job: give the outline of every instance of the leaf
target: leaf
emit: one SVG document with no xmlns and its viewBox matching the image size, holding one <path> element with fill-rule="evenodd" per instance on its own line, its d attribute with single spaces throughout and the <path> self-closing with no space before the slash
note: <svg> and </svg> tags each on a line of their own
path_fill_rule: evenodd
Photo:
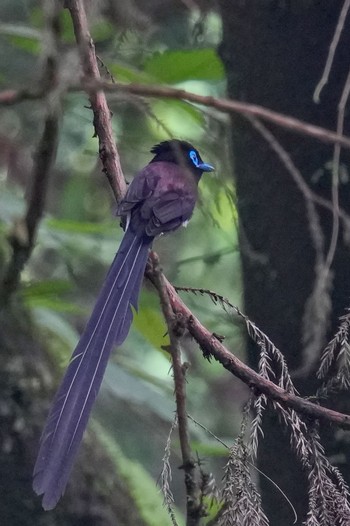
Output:
<svg viewBox="0 0 350 526">
<path fill-rule="evenodd" d="M 106 40 L 112 37 L 113 37 L 115 30 L 113 25 L 109 22 L 105 20 L 101 20 L 93 25 L 91 29 L 91 34 L 93 39 L 95 43 L 98 42 Z"/>
<path fill-rule="evenodd" d="M 70 291 L 72 287 L 69 281 L 61 280 L 43 280 L 43 281 L 27 284 L 22 288 L 21 293 L 24 302 L 29 308 L 39 307 L 58 312 L 68 312 L 72 314 L 80 314 L 84 311 L 74 303 L 63 299 L 59 297 L 60 295 Z"/>
<path fill-rule="evenodd" d="M 41 32 L 37 30 L 27 26 L 23 26 L 18 24 L 2 23 L 0 25 L 0 34 L 8 36 L 14 36 L 28 38 L 37 40 L 41 41 L 42 36 Z"/>
<path fill-rule="evenodd" d="M 66 219 L 50 219 L 46 221 L 46 224 L 49 228 L 69 233 L 86 234 L 107 234 L 109 230 L 111 233 L 116 231 L 115 222 L 101 223 L 95 223 L 84 221 L 78 221 Z"/>
<path fill-rule="evenodd" d="M 0 33 L 8 38 L 12 45 L 29 53 L 38 54 L 40 50 L 41 46 L 42 35 L 40 31 L 29 27 L 15 24 L 8 24 L 4 23 L 0 25 Z"/>
<path fill-rule="evenodd" d="M 63 280 L 42 280 L 44 281 L 26 284 L 21 291 L 23 299 L 26 305 L 32 308 L 35 307 L 39 307 L 58 312 L 64 312 L 78 314 L 83 313 L 82 309 L 72 302 L 67 301 L 60 298 L 59 295 L 70 291 L 72 287 L 69 281 Z"/>
<path fill-rule="evenodd" d="M 58 280 L 50 279 L 48 280 L 43 280 L 39 282 L 33 282 L 25 284 L 22 290 L 22 294 L 24 298 L 39 297 L 51 295 L 61 294 L 67 292 L 71 290 L 72 286 L 70 282 L 66 280 Z"/>
<path fill-rule="evenodd" d="M 172 100 L 160 100 L 151 102 L 152 113 L 153 112 L 157 119 L 150 120 L 150 124 L 157 136 L 166 139 L 169 137 L 169 133 L 174 136 L 189 137 L 193 140 L 201 136 L 205 120 L 204 116 L 201 111 L 191 104 L 182 101 Z M 164 128 L 158 123 L 165 123 L 166 127 Z"/>
<path fill-rule="evenodd" d="M 121 63 L 116 62 L 108 66 L 108 68 L 113 77 L 119 82 L 141 83 L 145 84 L 149 84 L 156 83 L 157 79 L 147 73 Z"/>
<path fill-rule="evenodd" d="M 75 38 L 71 16 L 68 10 L 62 10 L 59 15 L 60 21 L 60 38 L 67 43 L 71 43 L 75 42 Z M 42 29 L 45 27 L 45 15 L 43 9 L 39 7 L 34 7 L 31 12 L 30 19 L 31 24 L 36 27 Z"/>
<path fill-rule="evenodd" d="M 166 333 L 166 326 L 160 310 L 159 302 L 157 296 L 147 291 L 143 291 L 140 298 L 138 313 L 134 317 L 133 326 L 141 333 L 143 337 L 155 347 L 159 349 L 164 345 L 169 344 L 169 338 L 164 336 Z"/>
<path fill-rule="evenodd" d="M 206 49 L 166 51 L 160 54 L 155 54 L 144 64 L 144 71 L 148 74 L 156 78 L 158 82 L 173 84 L 191 80 L 199 80 L 218 81 L 224 79 L 224 70 L 223 65 L 215 50 L 211 48 Z"/>
<path fill-rule="evenodd" d="M 200 456 L 205 457 L 211 457 L 226 458 L 228 453 L 228 449 L 220 443 L 215 441 L 205 442 L 203 440 L 199 441 L 193 440 L 195 441 L 191 441 L 191 445 L 192 449 L 196 451 Z"/>
<path fill-rule="evenodd" d="M 204 213 L 209 213 L 215 223 L 219 226 L 222 231 L 228 232 L 232 232 L 238 220 L 237 211 L 233 201 L 234 190 L 232 185 L 228 184 L 224 186 L 218 183 L 216 176 L 209 178 L 204 178 L 200 188 L 200 193 L 201 199 L 205 204 Z"/>
</svg>

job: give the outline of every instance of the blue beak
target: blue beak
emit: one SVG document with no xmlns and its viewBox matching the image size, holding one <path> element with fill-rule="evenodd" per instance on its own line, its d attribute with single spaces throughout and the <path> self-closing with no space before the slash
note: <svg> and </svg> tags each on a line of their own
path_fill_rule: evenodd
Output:
<svg viewBox="0 0 350 526">
<path fill-rule="evenodd" d="M 210 172 L 215 171 L 215 169 L 212 165 L 205 163 L 199 163 L 196 167 L 204 172 Z"/>
</svg>

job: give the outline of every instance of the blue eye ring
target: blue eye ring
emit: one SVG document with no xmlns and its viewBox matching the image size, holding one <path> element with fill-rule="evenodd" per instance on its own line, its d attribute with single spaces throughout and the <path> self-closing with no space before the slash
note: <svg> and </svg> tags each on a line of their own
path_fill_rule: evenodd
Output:
<svg viewBox="0 0 350 526">
<path fill-rule="evenodd" d="M 192 150 L 189 152 L 189 156 L 191 160 L 196 167 L 198 167 L 199 163 L 198 159 L 197 154 L 194 150 Z"/>
</svg>

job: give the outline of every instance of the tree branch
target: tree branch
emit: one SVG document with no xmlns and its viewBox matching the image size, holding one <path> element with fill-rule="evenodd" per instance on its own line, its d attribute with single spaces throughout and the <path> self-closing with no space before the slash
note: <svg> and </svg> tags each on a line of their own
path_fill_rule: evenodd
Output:
<svg viewBox="0 0 350 526">
<path fill-rule="evenodd" d="M 82 84 L 69 86 L 68 91 L 75 92 L 85 89 L 90 93 L 95 93 L 101 90 L 111 93 L 125 93 L 142 97 L 174 99 L 183 100 L 204 106 L 213 108 L 224 113 L 240 114 L 244 116 L 253 116 L 267 122 L 270 122 L 293 133 L 309 137 L 330 144 L 338 144 L 345 148 L 350 150 L 350 137 L 339 135 L 335 132 L 274 111 L 258 105 L 237 101 L 232 99 L 218 98 L 200 95 L 180 89 L 165 86 L 136 84 L 119 84 L 101 80 L 93 77 L 93 79 L 88 78 L 82 79 Z M 10 105 L 27 100 L 41 99 L 44 95 L 43 90 L 26 90 L 6 90 L 0 93 L 0 105 Z"/>
<path fill-rule="evenodd" d="M 91 89 L 86 85 L 86 90 L 89 94 L 89 98 L 94 116 L 94 122 L 95 134 L 99 140 L 99 155 L 103 166 L 103 170 L 107 177 L 117 202 L 122 198 L 126 190 L 126 185 L 122 170 L 118 153 L 113 135 L 111 120 L 111 115 L 104 92 L 99 87 Z M 97 86 L 101 79 L 96 56 L 94 44 L 89 31 L 83 0 L 66 0 L 66 6 L 70 12 L 73 24 L 76 40 L 78 44 L 82 69 L 85 76 Z"/>
<path fill-rule="evenodd" d="M 243 381 L 252 390 L 266 395 L 270 399 L 279 402 L 282 406 L 291 408 L 298 412 L 307 416 L 312 419 L 318 419 L 331 422 L 345 429 L 350 429 L 350 415 L 343 414 L 321 406 L 300 397 L 292 394 L 279 387 L 274 383 L 264 378 L 245 364 L 235 356 L 219 341 L 218 337 L 203 326 L 179 297 L 170 282 L 164 277 L 165 283 L 173 311 L 182 317 L 190 333 L 199 345 L 206 356 L 212 356 L 235 376 Z M 154 280 L 152 271 L 148 270 L 147 276 L 153 284 Z M 152 263 L 152 253 L 149 261 Z"/>
<path fill-rule="evenodd" d="M 153 251 L 151 257 L 153 265 L 152 272 L 154 280 L 153 282 L 158 292 L 160 298 L 163 314 L 167 324 L 170 341 L 170 351 L 172 362 L 175 389 L 176 409 L 178 421 L 179 435 L 182 457 L 182 468 L 185 474 L 187 519 L 186 526 L 197 526 L 204 514 L 200 492 L 200 488 L 196 479 L 196 465 L 191 450 L 188 426 L 188 419 L 186 407 L 186 364 L 181 362 L 181 351 L 179 339 L 183 332 L 184 328 L 180 330 L 169 299 L 165 278 L 159 266 L 159 259 L 156 253 Z"/>
</svg>

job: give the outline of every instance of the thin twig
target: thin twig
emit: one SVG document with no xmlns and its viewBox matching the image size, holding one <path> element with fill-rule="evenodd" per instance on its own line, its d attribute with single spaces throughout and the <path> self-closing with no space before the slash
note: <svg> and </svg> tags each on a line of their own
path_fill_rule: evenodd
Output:
<svg viewBox="0 0 350 526">
<path fill-rule="evenodd" d="M 334 35 L 330 46 L 328 55 L 323 73 L 321 78 L 315 89 L 313 99 L 315 103 L 320 103 L 320 95 L 323 88 L 327 83 L 334 59 L 335 54 L 343 29 L 345 22 L 346 17 L 350 7 L 350 0 L 345 0 L 341 11 L 338 20 Z"/>
<path fill-rule="evenodd" d="M 319 357 L 319 350 L 324 343 L 331 309 L 331 303 L 330 290 L 331 280 L 329 275 L 330 269 L 325 260 L 325 241 L 312 192 L 294 163 L 289 154 L 266 127 L 261 122 L 254 118 L 249 118 L 252 125 L 267 142 L 278 157 L 298 187 L 304 199 L 308 220 L 308 226 L 312 243 L 315 250 L 315 282 L 311 293 L 306 303 L 303 319 L 303 341 L 305 345 L 303 352 L 303 364 L 298 370 L 298 374 L 305 374 Z M 331 206 L 334 219 L 333 223 L 339 227 L 339 206 Z M 339 144 L 334 147 L 340 149 Z"/>
<path fill-rule="evenodd" d="M 42 80 L 46 96 L 46 116 L 44 124 L 44 129 L 34 156 L 34 161 L 30 177 L 31 187 L 28 198 L 28 204 L 25 216 L 17 222 L 10 237 L 10 241 L 13 250 L 11 259 L 5 272 L 2 287 L 1 301 L 4 305 L 16 289 L 20 279 L 20 275 L 32 252 L 35 242 L 38 227 L 44 212 L 50 173 L 55 160 L 58 141 L 61 95 L 58 82 L 59 72 L 59 60 L 58 51 L 60 36 L 60 29 L 59 14 L 62 8 L 59 1 L 52 2 L 48 1 L 45 4 L 46 30 L 45 63 Z"/>
<path fill-rule="evenodd" d="M 334 150 L 332 168 L 332 194 L 333 216 L 332 235 L 329 249 L 326 260 L 326 267 L 330 268 L 334 258 L 339 234 L 339 172 L 340 164 L 341 146 L 338 144 L 334 146 Z M 346 107 L 350 92 L 350 71 L 349 71 L 338 106 L 337 129 L 337 133 L 343 133 L 345 113 Z"/>
<path fill-rule="evenodd" d="M 178 525 L 173 507 L 174 505 L 174 498 L 171 489 L 170 485 L 172 478 L 170 462 L 171 446 L 171 440 L 172 434 L 174 430 L 178 425 L 178 419 L 176 414 L 170 429 L 165 448 L 164 455 L 162 460 L 163 464 L 162 470 L 160 476 L 160 484 L 164 499 L 163 503 L 167 510 L 172 522 L 173 526 L 178 526 Z"/>
<path fill-rule="evenodd" d="M 185 474 L 187 513 L 186 526 L 198 526 L 201 518 L 203 516 L 200 495 L 200 490 L 196 478 L 196 464 L 193 458 L 190 443 L 186 405 L 186 386 L 185 367 L 181 360 L 181 351 L 179 341 L 179 337 L 176 333 L 175 327 L 176 323 L 173 310 L 169 298 L 166 286 L 166 280 L 159 267 L 159 258 L 153 251 L 152 256 L 152 273 L 154 280 L 153 282 L 157 289 L 160 299 L 164 317 L 167 324 L 170 341 L 170 350 L 174 380 L 176 405 L 180 444 L 182 456 L 182 468 Z"/>
<path fill-rule="evenodd" d="M 111 115 L 104 92 L 100 89 L 90 89 L 85 85 L 94 115 L 94 123 L 95 133 L 99 140 L 99 153 L 103 168 L 103 170 L 107 177 L 117 202 L 122 198 L 126 190 L 126 185 L 122 170 L 118 153 L 113 135 L 111 120 Z M 90 34 L 85 10 L 83 0 L 67 0 L 66 5 L 70 12 L 72 19 L 76 40 L 78 44 L 82 69 L 85 77 L 90 81 L 98 83 L 101 79 L 93 41 Z"/>
</svg>

